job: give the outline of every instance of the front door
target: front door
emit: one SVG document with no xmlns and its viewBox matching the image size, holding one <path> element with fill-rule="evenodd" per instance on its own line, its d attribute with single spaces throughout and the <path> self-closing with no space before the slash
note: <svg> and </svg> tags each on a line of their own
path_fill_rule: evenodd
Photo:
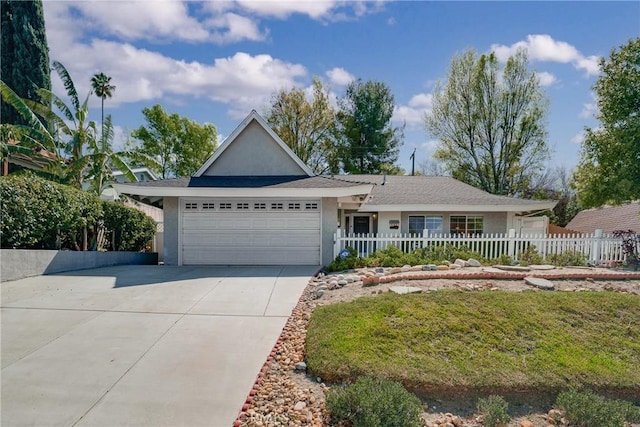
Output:
<svg viewBox="0 0 640 427">
<path fill-rule="evenodd" d="M 370 232 L 370 216 L 353 216 L 353 232 L 356 234 L 366 234 Z"/>
</svg>

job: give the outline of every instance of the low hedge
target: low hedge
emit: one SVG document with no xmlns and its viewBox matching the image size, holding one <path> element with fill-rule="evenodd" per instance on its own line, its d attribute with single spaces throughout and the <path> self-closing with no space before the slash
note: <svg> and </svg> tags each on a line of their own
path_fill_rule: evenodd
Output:
<svg viewBox="0 0 640 427">
<path fill-rule="evenodd" d="M 47 180 L 31 173 L 21 173 L 0 178 L 0 242 L 2 248 L 41 249 L 65 249 L 82 250 L 85 230 L 88 243 L 96 240 L 98 230 L 103 223 L 109 231 L 115 231 L 116 250 L 142 251 L 154 235 L 156 228 L 155 221 L 141 212 L 113 202 L 103 201 L 94 194 Z"/>
</svg>

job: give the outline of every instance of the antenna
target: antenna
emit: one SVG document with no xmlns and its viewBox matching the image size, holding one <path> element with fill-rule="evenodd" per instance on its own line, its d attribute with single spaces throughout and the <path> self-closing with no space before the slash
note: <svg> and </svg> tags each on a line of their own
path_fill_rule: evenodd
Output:
<svg viewBox="0 0 640 427">
<path fill-rule="evenodd" d="M 411 175 L 414 176 L 415 172 L 415 156 L 416 148 L 414 148 L 412 155 L 411 154 L 410 159 L 412 159 L 412 170 Z"/>
</svg>

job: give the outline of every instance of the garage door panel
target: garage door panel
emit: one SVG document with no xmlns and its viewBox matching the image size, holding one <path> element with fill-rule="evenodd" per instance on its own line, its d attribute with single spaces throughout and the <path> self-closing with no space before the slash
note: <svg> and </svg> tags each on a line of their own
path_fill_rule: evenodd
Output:
<svg viewBox="0 0 640 427">
<path fill-rule="evenodd" d="M 187 199 L 182 206 L 182 263 L 186 265 L 207 264 L 320 264 L 320 202 L 305 200 L 279 200 L 246 201 L 214 199 Z M 238 208 L 248 203 L 248 207 L 259 206 L 262 202 L 266 207 L 282 205 L 284 208 L 276 210 Z M 212 207 L 231 206 L 229 210 L 216 210 Z M 305 210 L 308 203 L 316 209 Z M 288 208 L 301 205 L 302 209 Z"/>
</svg>

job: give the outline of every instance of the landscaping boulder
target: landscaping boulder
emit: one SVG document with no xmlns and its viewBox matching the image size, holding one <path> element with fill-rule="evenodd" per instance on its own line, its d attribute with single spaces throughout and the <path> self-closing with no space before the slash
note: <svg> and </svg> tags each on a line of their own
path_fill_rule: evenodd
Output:
<svg viewBox="0 0 640 427">
<path fill-rule="evenodd" d="M 540 289 L 547 290 L 554 290 L 554 283 L 546 279 L 537 277 L 525 277 L 524 279 L 525 283 L 530 284 L 528 285 L 534 286 Z"/>
<path fill-rule="evenodd" d="M 472 258 L 469 258 L 467 262 L 469 267 L 480 267 L 482 266 L 480 262 Z"/>
<path fill-rule="evenodd" d="M 417 287 L 399 286 L 393 286 L 389 288 L 390 291 L 400 295 L 412 293 L 418 293 L 422 292 L 422 289 Z"/>
</svg>

